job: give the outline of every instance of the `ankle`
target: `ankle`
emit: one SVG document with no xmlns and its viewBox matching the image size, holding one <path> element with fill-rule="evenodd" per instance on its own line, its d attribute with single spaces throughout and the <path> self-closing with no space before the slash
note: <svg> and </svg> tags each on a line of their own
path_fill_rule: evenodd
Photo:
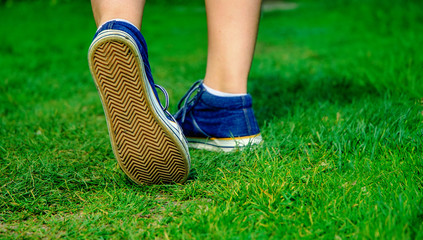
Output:
<svg viewBox="0 0 423 240">
<path fill-rule="evenodd" d="M 97 31 L 101 29 L 99 28 L 101 28 L 106 24 L 113 21 L 125 22 L 125 23 L 129 24 L 134 27 L 138 29 L 139 30 L 140 30 L 136 25 L 128 20 L 123 19 L 119 18 L 114 18 L 116 19 L 111 19 L 102 23 L 102 24 L 98 26 Z"/>
<path fill-rule="evenodd" d="M 247 81 L 242 78 L 228 77 L 212 78 L 207 76 L 207 73 L 205 79 L 204 77 L 203 85 L 207 86 L 210 89 L 212 89 L 219 92 L 229 94 L 246 94 L 247 92 Z"/>
<path fill-rule="evenodd" d="M 222 97 L 236 97 L 248 95 L 245 93 L 231 93 L 219 91 L 210 87 L 203 83 L 203 86 L 207 92 L 215 96 Z"/>
</svg>

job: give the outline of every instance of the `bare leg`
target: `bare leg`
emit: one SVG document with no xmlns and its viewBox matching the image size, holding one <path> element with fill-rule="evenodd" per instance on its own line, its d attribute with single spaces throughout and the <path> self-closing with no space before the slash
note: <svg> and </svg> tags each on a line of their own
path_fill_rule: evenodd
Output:
<svg viewBox="0 0 423 240">
<path fill-rule="evenodd" d="M 106 22 L 113 19 L 123 19 L 128 21 L 135 25 L 139 29 L 141 28 L 142 18 L 145 0 L 91 0 L 91 3 L 95 20 L 97 27 Z"/>
<path fill-rule="evenodd" d="M 246 93 L 247 89 L 247 82 L 255 47 L 258 26 L 260 14 L 261 0 L 206 0 L 206 4 L 208 27 L 208 53 L 206 75 L 204 81 L 205 85 L 219 91 L 230 93 Z"/>
</svg>

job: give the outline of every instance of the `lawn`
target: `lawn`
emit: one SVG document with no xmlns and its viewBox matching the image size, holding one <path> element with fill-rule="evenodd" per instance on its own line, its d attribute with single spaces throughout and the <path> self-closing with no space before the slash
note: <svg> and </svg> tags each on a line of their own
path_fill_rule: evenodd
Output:
<svg viewBox="0 0 423 240">
<path fill-rule="evenodd" d="M 257 46 L 248 88 L 254 99 L 254 108 L 265 141 L 260 147 L 230 154 L 191 150 L 192 170 L 190 178 L 184 185 L 138 186 L 132 183 L 119 168 L 113 155 L 101 104 L 88 69 L 86 53 L 96 30 L 88 1 L 29 1 L 22 3 L 8 1 L 0 7 L 2 32 L 0 36 L 0 239 L 26 238 L 197 239 L 286 239 L 296 238 L 317 239 L 423 239 L 423 33 L 423 10 L 420 1 L 297 0 L 297 8 L 288 10 L 266 9 L 262 14 Z M 146 5 L 143 32 L 149 45 L 150 60 L 156 81 L 168 89 L 173 113 L 178 101 L 193 82 L 205 74 L 207 44 L 205 11 L 202 3 L 169 6 L 152 1 Z"/>
</svg>

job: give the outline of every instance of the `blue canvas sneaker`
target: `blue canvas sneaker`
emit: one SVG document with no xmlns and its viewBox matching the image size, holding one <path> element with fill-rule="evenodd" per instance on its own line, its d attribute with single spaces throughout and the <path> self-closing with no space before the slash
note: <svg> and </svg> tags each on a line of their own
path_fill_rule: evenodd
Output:
<svg viewBox="0 0 423 240">
<path fill-rule="evenodd" d="M 160 102 L 156 91 L 148 60 L 146 42 L 138 29 L 130 23 L 114 20 L 106 23 L 98 30 L 89 49 L 88 57 L 90 70 L 101 99 L 107 122 L 113 152 L 121 168 L 131 180 L 139 184 L 182 183 L 187 179 L 190 166 L 190 158 L 187 143 L 179 126 L 167 110 L 168 102 L 164 108 Z"/>
<path fill-rule="evenodd" d="M 221 97 L 210 94 L 204 87 L 201 80 L 196 82 L 180 101 L 178 107 L 178 111 L 175 115 L 175 118 L 181 126 L 188 141 L 188 145 L 193 148 L 210 150 L 211 151 L 223 151 L 228 152 L 248 146 L 259 144 L 262 140 L 259 128 L 252 109 L 252 97 L 248 94 L 243 96 L 229 97 Z"/>
</svg>

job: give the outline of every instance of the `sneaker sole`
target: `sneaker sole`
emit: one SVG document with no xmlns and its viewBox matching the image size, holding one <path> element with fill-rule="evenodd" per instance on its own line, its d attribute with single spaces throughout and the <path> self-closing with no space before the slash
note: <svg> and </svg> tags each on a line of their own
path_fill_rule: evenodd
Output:
<svg viewBox="0 0 423 240">
<path fill-rule="evenodd" d="M 188 143 L 188 147 L 196 149 L 200 149 L 219 152 L 220 151 L 227 152 L 231 152 L 244 149 L 250 147 L 258 145 L 263 142 L 261 135 L 259 134 L 257 135 L 234 138 L 191 138 L 187 137 Z"/>
<path fill-rule="evenodd" d="M 189 171 L 189 153 L 183 142 L 166 123 L 167 119 L 163 119 L 164 113 L 160 113 L 153 101 L 157 101 L 146 76 L 143 61 L 130 35 L 118 30 L 106 30 L 99 35 L 90 47 L 89 54 L 89 62 L 90 70 L 99 93 L 107 121 L 110 139 L 114 154 L 121 168 L 129 178 L 138 184 L 182 183 L 186 181 Z"/>
</svg>

